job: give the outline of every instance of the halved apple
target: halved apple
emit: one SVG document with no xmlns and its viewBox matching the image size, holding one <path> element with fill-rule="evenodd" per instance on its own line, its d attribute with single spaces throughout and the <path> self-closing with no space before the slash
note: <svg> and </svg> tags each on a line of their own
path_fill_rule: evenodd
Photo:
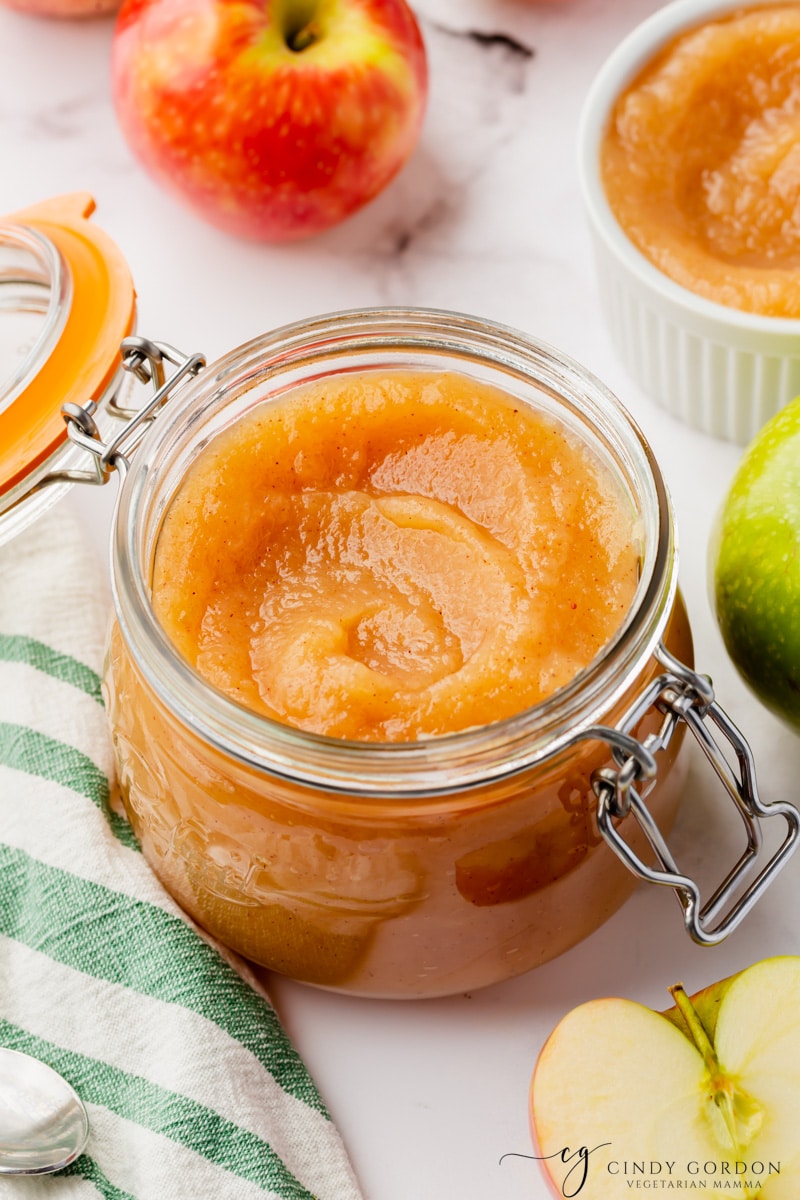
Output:
<svg viewBox="0 0 800 1200">
<path fill-rule="evenodd" d="M 574 1009 L 559 1023 L 545 1044 L 535 1068 L 530 1091 L 531 1128 L 538 1158 L 557 1195 L 585 1200 L 616 1200 L 639 1189 L 697 1190 L 769 1200 L 796 1200 L 800 1194 L 800 956 L 767 959 L 688 998 L 682 984 L 670 989 L 677 1005 L 663 1014 L 626 999 L 596 999 Z"/>
</svg>

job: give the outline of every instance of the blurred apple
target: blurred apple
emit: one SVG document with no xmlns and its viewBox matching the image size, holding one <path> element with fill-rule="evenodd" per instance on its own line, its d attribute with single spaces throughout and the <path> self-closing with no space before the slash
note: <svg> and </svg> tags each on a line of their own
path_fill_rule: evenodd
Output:
<svg viewBox="0 0 800 1200">
<path fill-rule="evenodd" d="M 36 16 L 62 18 L 85 18 L 107 15 L 114 12 L 119 8 L 120 0 L 0 0 L 0 4 L 9 8 Z"/>
<path fill-rule="evenodd" d="M 767 707 L 800 731 L 800 397 L 772 417 L 745 451 L 717 522 L 710 549 L 710 569 L 713 585 L 713 602 L 725 645 L 741 676 Z"/>
<path fill-rule="evenodd" d="M 550 1035 L 537 1062 L 530 1090 L 531 1125 L 538 1158 L 556 1194 L 590 1200 L 618 1200 L 634 1187 L 663 1188 L 734 1187 L 737 1194 L 779 1200 L 797 1197 L 800 1165 L 796 1119 L 800 1109 L 800 958 L 789 956 L 764 960 L 690 998 L 680 984 L 670 989 L 677 1006 L 662 1014 L 627 999 L 608 998 L 590 1001 L 570 1011 Z"/>
<path fill-rule="evenodd" d="M 118 119 L 131 148 L 157 181 L 212 224 L 239 235 L 276 242 L 313 235 L 341 221 L 377 195 L 405 163 L 418 138 L 427 95 L 427 58 L 417 23 L 405 0 L 125 0 L 115 26 L 112 54 L 113 96 Z"/>
</svg>

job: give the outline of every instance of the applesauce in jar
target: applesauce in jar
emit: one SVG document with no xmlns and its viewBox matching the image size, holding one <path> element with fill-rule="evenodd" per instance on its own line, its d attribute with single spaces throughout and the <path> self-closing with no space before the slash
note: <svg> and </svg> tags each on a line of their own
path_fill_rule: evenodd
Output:
<svg viewBox="0 0 800 1200">
<path fill-rule="evenodd" d="M 556 956 L 596 929 L 643 879 L 674 889 L 693 940 L 713 946 L 741 922 L 800 842 L 800 814 L 790 803 L 759 800 L 748 743 L 716 702 L 710 680 L 691 669 L 691 636 L 679 595 L 672 509 L 657 463 L 638 427 L 600 381 L 568 357 L 515 331 L 461 314 L 419 309 L 379 309 L 333 314 L 265 334 L 211 364 L 162 342 L 129 335 L 134 290 L 120 253 L 86 221 L 92 198 L 78 195 L 46 203 L 0 231 L 0 243 L 27 252 L 56 302 L 6 402 L 15 432 L 0 478 L 0 537 L 11 537 L 72 482 L 103 483 L 116 471 L 121 481 L 110 546 L 114 610 L 104 684 L 121 797 L 147 858 L 176 901 L 222 941 L 263 966 L 317 985 L 371 996 L 430 997 L 501 981 Z M 681 736 L 690 728 L 746 827 L 747 848 L 707 902 L 665 841 L 682 792 Z M 785 841 L 756 865 L 763 817 L 785 818 Z M 151 393 L 129 408 L 119 363 Z M 65 323 L 61 250 L 74 275 L 74 300 Z M 86 265 L 103 268 L 106 290 Z M 64 367 L 54 389 L 51 363 Z"/>
<path fill-rule="evenodd" d="M 701 296 L 726 306 L 775 317 L 800 317 L 800 3 L 767 4 L 733 9 L 677 36 L 650 61 L 617 99 L 601 150 L 601 176 L 608 203 L 627 236 L 654 265 L 674 281 Z"/>
<path fill-rule="evenodd" d="M 154 610 L 175 645 L 204 678 L 240 703 L 273 719 L 324 735 L 355 740 L 396 741 L 446 734 L 503 719 L 538 703 L 582 671 L 622 625 L 637 587 L 640 551 L 634 513 L 610 472 L 564 426 L 512 401 L 506 394 L 461 374 L 384 373 L 344 376 L 310 384 L 250 414 L 206 448 L 172 500 L 159 535 L 153 574 Z"/>
<path fill-rule="evenodd" d="M 320 986 L 385 997 L 434 996 L 483 986 L 530 969 L 576 944 L 612 914 L 636 883 L 598 834 L 594 778 L 614 761 L 604 734 L 663 671 L 658 646 L 691 663 L 691 636 L 677 592 L 669 503 L 646 444 L 614 399 L 576 364 L 507 332 L 450 314 L 379 313 L 332 317 L 263 339 L 233 354 L 177 413 L 166 409 L 137 452 L 122 497 L 113 557 L 120 617 L 112 633 L 106 683 L 123 799 L 145 854 L 181 906 L 220 940 L 260 965 Z M 684 781 L 678 730 L 643 789 L 651 813 L 665 832 L 671 826 Z M 620 822 L 634 851 L 648 858 L 646 838 L 627 817 Z M 653 707 L 637 720 L 636 737 L 658 730 L 664 715 Z"/>
</svg>

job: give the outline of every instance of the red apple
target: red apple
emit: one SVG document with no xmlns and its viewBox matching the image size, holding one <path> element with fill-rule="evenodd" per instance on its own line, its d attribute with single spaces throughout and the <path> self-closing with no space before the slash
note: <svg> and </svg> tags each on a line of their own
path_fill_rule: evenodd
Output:
<svg viewBox="0 0 800 1200">
<path fill-rule="evenodd" d="M 308 236 L 332 226 L 373 198 L 401 168 L 417 141 L 427 94 L 426 54 L 417 22 L 404 0 L 125 0 L 115 26 L 112 55 L 114 105 L 123 131 L 137 157 L 160 183 L 210 222 L 233 233 L 275 242 Z"/>
</svg>

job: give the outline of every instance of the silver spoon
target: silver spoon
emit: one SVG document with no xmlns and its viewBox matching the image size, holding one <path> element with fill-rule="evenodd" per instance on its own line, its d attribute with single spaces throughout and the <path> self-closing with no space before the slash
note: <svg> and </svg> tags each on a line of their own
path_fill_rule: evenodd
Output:
<svg viewBox="0 0 800 1200">
<path fill-rule="evenodd" d="M 32 1175 L 49 1173 L 65 1167 L 81 1154 L 88 1138 L 89 1126 L 85 1108 L 72 1087 L 53 1069 L 29 1055 L 0 1047 L 0 1174 Z"/>
</svg>

